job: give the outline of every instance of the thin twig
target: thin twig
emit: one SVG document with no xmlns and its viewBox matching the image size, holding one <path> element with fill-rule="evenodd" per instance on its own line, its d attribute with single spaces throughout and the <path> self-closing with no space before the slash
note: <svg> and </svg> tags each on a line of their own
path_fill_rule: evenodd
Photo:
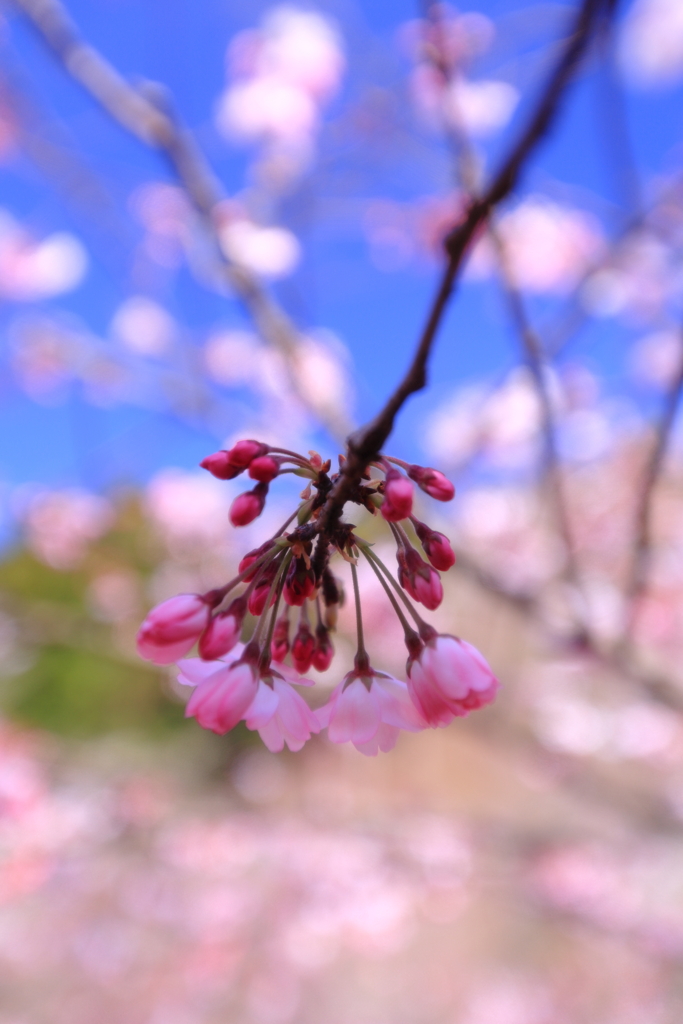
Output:
<svg viewBox="0 0 683 1024">
<path fill-rule="evenodd" d="M 11 0 L 30 22 L 67 72 L 120 125 L 147 146 L 158 151 L 164 158 L 186 194 L 213 243 L 218 263 L 228 284 L 242 300 L 263 339 L 283 353 L 292 386 L 304 403 L 309 404 L 301 392 L 297 376 L 300 336 L 292 321 L 264 290 L 258 280 L 247 268 L 229 259 L 222 247 L 214 214 L 217 206 L 224 198 L 223 190 L 193 138 L 171 111 L 167 94 L 156 86 L 141 90 L 131 85 L 104 56 L 84 40 L 59 0 Z M 316 409 L 316 414 L 334 435 L 345 436 L 349 423 L 333 415 Z"/>
<path fill-rule="evenodd" d="M 427 383 L 427 366 L 433 343 L 449 301 L 459 271 L 471 242 L 492 211 L 514 188 L 525 162 L 549 130 L 558 113 L 561 101 L 578 63 L 584 55 L 601 18 L 609 15 L 614 6 L 614 0 L 583 0 L 569 39 L 525 131 L 482 196 L 471 204 L 463 220 L 447 237 L 445 243 L 448 261 L 410 366 L 404 377 L 377 416 L 348 439 L 348 456 L 342 473 L 321 515 L 321 526 L 338 514 L 369 462 L 377 456 L 393 428 L 395 417 L 409 396 L 422 389 Z"/>
</svg>

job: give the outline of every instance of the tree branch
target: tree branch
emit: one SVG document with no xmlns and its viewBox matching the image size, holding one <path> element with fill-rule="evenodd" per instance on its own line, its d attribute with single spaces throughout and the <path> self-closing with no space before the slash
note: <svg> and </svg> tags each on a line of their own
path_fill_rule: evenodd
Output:
<svg viewBox="0 0 683 1024">
<path fill-rule="evenodd" d="M 223 250 L 214 217 L 214 209 L 224 197 L 222 188 L 189 132 L 180 125 L 172 113 L 165 91 L 153 86 L 141 91 L 134 87 L 93 47 L 84 40 L 59 0 L 10 0 L 26 17 L 66 71 L 118 124 L 145 144 L 162 155 L 185 192 L 213 242 L 217 260 L 229 285 L 242 300 L 263 339 L 283 353 L 292 386 L 304 403 L 309 404 L 300 391 L 296 370 L 300 335 L 292 321 L 264 290 L 256 277 L 245 267 L 229 259 Z M 316 409 L 316 413 L 334 435 L 344 436 L 349 424 L 332 415 L 325 415 Z"/>
<path fill-rule="evenodd" d="M 651 525 L 654 497 L 658 481 L 661 474 L 668 445 L 683 391 L 683 331 L 679 331 L 679 365 L 666 395 L 660 418 L 656 428 L 655 441 L 645 468 L 634 524 L 633 555 L 630 575 L 625 588 L 625 594 L 630 610 L 622 643 L 628 646 L 632 628 L 637 616 L 637 602 L 647 588 L 652 546 Z"/>
<path fill-rule="evenodd" d="M 322 526 L 339 513 L 354 486 L 360 479 L 367 465 L 379 452 L 393 429 L 395 417 L 409 396 L 423 388 L 427 380 L 427 365 L 435 337 L 441 322 L 466 253 L 479 228 L 487 220 L 492 209 L 514 189 L 525 162 L 549 130 L 558 112 L 563 95 L 572 78 L 576 65 L 584 55 L 601 19 L 610 15 L 616 0 L 583 0 L 569 39 L 525 131 L 482 196 L 472 202 L 463 220 L 447 237 L 445 243 L 448 261 L 411 364 L 403 379 L 377 416 L 348 438 L 348 455 L 343 471 L 321 515 Z"/>
</svg>

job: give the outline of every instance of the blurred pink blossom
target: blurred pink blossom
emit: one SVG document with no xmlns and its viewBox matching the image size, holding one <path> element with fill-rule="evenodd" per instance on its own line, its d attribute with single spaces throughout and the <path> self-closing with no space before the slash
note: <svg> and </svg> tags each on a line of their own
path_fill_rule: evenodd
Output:
<svg viewBox="0 0 683 1024">
<path fill-rule="evenodd" d="M 38 242 L 33 240 L 6 211 L 0 210 L 0 296 L 15 301 L 35 301 L 51 297 L 74 289 L 80 284 L 86 272 L 88 264 L 87 254 L 81 242 L 68 232 L 57 232 Z"/>
<path fill-rule="evenodd" d="M 625 78 L 635 85 L 646 88 L 673 84 L 683 77 L 683 8 L 677 0 L 636 0 L 629 10 L 621 28 L 620 49 L 620 64 Z"/>
<path fill-rule="evenodd" d="M 604 251 L 604 237 L 600 226 L 595 218 L 584 211 L 560 205 L 540 195 L 527 198 L 515 208 L 501 217 L 498 223 L 498 231 L 505 248 L 505 258 L 509 272 L 518 287 L 533 292 L 566 294 L 577 284 L 586 270 Z M 495 272 L 496 258 L 489 240 L 484 235 L 475 247 L 467 271 L 474 277 L 488 276 Z"/>
<path fill-rule="evenodd" d="M 217 114 L 218 125 L 227 135 L 247 140 L 267 140 L 306 146 L 318 129 L 321 105 L 337 92 L 344 67 L 344 59 L 337 30 L 328 18 L 316 12 L 281 5 L 266 13 L 260 29 L 240 33 L 230 46 L 228 64 L 233 80 L 221 98 Z"/>
<path fill-rule="evenodd" d="M 86 555 L 89 544 L 101 537 L 112 526 L 113 510 L 109 502 L 103 498 L 79 489 L 39 492 L 30 498 L 20 513 L 28 545 L 37 557 L 55 568 L 65 570 L 75 567 Z"/>
</svg>

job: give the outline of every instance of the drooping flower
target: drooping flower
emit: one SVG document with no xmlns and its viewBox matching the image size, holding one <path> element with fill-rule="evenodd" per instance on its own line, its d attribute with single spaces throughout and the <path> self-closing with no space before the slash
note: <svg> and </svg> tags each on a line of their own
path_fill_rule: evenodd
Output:
<svg viewBox="0 0 683 1024">
<path fill-rule="evenodd" d="M 483 656 L 474 646 L 455 637 L 433 633 L 418 656 L 408 664 L 408 690 L 413 701 L 428 724 L 433 727 L 448 725 L 455 717 L 461 717 L 492 702 L 500 685 Z"/>
<path fill-rule="evenodd" d="M 196 594 L 181 594 L 164 601 L 150 611 L 141 626 L 137 636 L 137 648 L 141 657 L 160 665 L 171 664 L 188 652 L 208 625 L 210 613 L 209 604 L 205 598 Z"/>
<path fill-rule="evenodd" d="M 401 729 L 416 733 L 427 726 L 419 710 L 410 699 L 406 684 L 385 673 L 369 669 L 361 677 L 355 669 L 349 673 L 331 694 L 329 702 L 314 712 L 322 728 L 327 727 L 329 739 L 335 743 L 352 742 L 356 749 L 369 756 L 376 756 L 380 750 L 386 752 L 394 747 Z"/>
<path fill-rule="evenodd" d="M 178 664 L 181 671 L 179 682 L 196 686 L 185 710 L 186 717 L 195 717 L 201 726 L 220 735 L 227 733 L 241 720 L 257 693 L 259 677 L 257 664 L 250 660 L 243 660 L 239 655 L 226 661 L 206 662 L 196 659 L 183 660 Z"/>
<path fill-rule="evenodd" d="M 258 731 L 264 743 L 271 752 L 279 752 L 287 745 L 292 752 L 300 750 L 311 735 L 320 731 L 320 724 L 315 714 L 287 680 L 282 678 L 283 666 L 279 665 L 277 670 L 272 669 L 272 676 L 266 681 L 260 680 L 255 698 L 245 713 L 244 717 L 247 728 Z M 294 681 L 299 685 L 313 685 L 311 681 L 295 676 Z"/>
<path fill-rule="evenodd" d="M 229 658 L 208 662 L 197 659 L 184 659 L 179 664 L 180 674 L 177 678 L 181 684 L 195 687 L 186 707 L 186 717 L 195 717 L 200 725 L 222 735 L 244 719 L 247 728 L 258 731 L 264 743 L 273 752 L 281 751 L 285 744 L 293 751 L 299 751 L 312 734 L 320 731 L 319 722 L 302 697 L 293 689 L 291 682 L 301 685 L 313 685 L 311 681 L 300 677 L 287 666 L 270 667 L 263 669 L 256 659 L 240 643 Z"/>
</svg>

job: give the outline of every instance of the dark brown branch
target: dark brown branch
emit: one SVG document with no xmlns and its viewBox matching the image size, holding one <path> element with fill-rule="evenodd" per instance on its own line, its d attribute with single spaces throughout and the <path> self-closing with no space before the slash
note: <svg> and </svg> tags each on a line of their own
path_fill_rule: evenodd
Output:
<svg viewBox="0 0 683 1024">
<path fill-rule="evenodd" d="M 11 0 L 28 19 L 68 74 L 126 130 L 163 156 L 183 189 L 213 242 L 217 261 L 227 283 L 242 300 L 263 339 L 283 353 L 292 385 L 303 401 L 297 378 L 296 358 L 300 339 L 297 329 L 284 312 L 262 288 L 257 278 L 245 267 L 230 260 L 223 251 L 214 218 L 214 209 L 224 196 L 220 185 L 189 132 L 181 126 L 171 112 L 167 94 L 156 85 L 137 90 L 94 48 L 83 39 L 59 0 Z M 343 436 L 349 425 L 328 415 L 326 425 L 333 434 Z"/>
<path fill-rule="evenodd" d="M 533 151 L 548 132 L 558 112 L 563 95 L 572 78 L 576 66 L 584 55 L 601 20 L 608 17 L 614 6 L 614 0 L 583 0 L 570 37 L 543 93 L 540 101 L 526 129 L 484 194 L 472 203 L 462 222 L 447 237 L 445 243 L 448 261 L 417 348 L 407 373 L 378 415 L 369 423 L 351 435 L 348 441 L 348 457 L 341 475 L 321 515 L 322 526 L 339 513 L 366 466 L 380 451 L 393 428 L 395 417 L 409 396 L 423 388 L 427 380 L 427 366 L 433 343 L 447 306 L 458 274 L 468 249 L 478 230 L 487 220 L 492 209 L 514 189 L 523 166 Z"/>
</svg>

